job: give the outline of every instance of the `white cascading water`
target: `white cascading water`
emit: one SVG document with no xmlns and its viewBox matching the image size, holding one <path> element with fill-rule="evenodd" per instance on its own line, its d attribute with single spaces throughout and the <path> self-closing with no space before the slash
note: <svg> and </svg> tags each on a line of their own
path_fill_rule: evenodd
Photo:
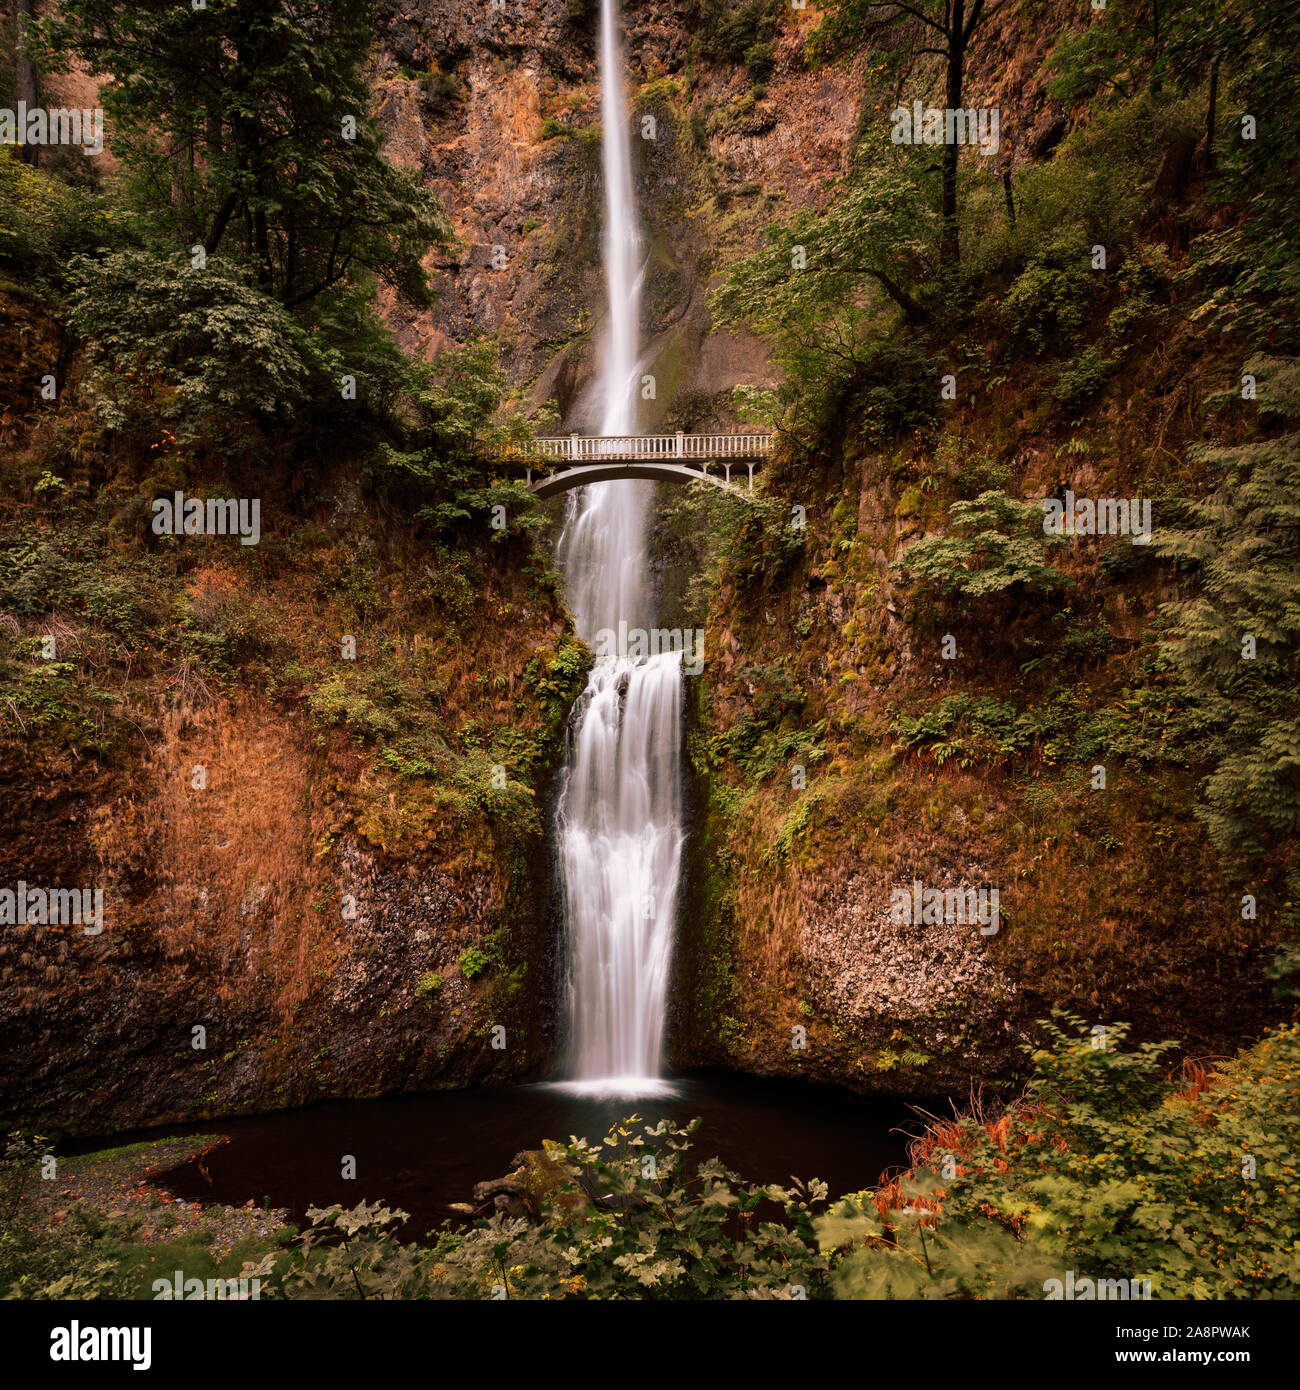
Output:
<svg viewBox="0 0 1300 1390">
<path fill-rule="evenodd" d="M 571 719 L 568 759 L 557 811 L 557 830 L 566 912 L 569 983 L 569 1050 L 565 1088 L 585 1093 L 632 1097 L 668 1091 L 660 1073 L 673 925 L 684 838 L 681 790 L 680 745 L 683 677 L 679 652 L 641 658 L 600 654 Z M 600 52 L 605 203 L 604 248 L 609 313 L 600 381 L 603 404 L 602 435 L 623 435 L 635 432 L 641 257 L 631 174 L 630 141 L 620 65 L 617 0 L 602 0 Z M 558 551 L 579 636 L 591 644 L 603 629 L 618 633 L 620 621 L 648 630 L 646 527 L 653 484 L 631 480 L 590 484 L 572 497 Z"/>
</svg>

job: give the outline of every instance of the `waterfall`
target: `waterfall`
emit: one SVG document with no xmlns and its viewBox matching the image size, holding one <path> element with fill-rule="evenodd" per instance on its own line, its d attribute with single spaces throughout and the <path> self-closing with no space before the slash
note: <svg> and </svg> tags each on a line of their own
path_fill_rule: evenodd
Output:
<svg viewBox="0 0 1300 1390">
<path fill-rule="evenodd" d="M 569 1047 L 566 1088 L 596 1094 L 639 1096 L 666 1092 L 660 1072 L 673 925 L 684 837 L 681 791 L 680 742 L 683 691 L 680 653 L 631 658 L 615 649 L 598 655 L 584 692 L 571 713 L 568 755 L 555 817 L 563 881 L 568 969 Z M 642 248 L 632 186 L 630 143 L 620 61 L 617 0 L 602 0 L 600 49 L 604 193 L 604 260 L 609 309 L 600 374 L 603 436 L 635 433 Z M 652 619 L 647 592 L 647 520 L 653 484 L 635 481 L 593 483 L 572 495 L 557 550 L 579 634 L 601 652 L 600 633 L 648 627 Z"/>
</svg>

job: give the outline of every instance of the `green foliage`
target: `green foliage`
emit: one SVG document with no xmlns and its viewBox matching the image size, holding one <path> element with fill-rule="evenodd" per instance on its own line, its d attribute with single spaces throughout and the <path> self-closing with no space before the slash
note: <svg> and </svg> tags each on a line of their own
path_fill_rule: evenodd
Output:
<svg viewBox="0 0 1300 1390">
<path fill-rule="evenodd" d="M 445 979 L 441 974 L 427 972 L 421 978 L 416 988 L 415 994 L 417 999 L 426 1000 L 437 994 L 444 987 Z"/>
<path fill-rule="evenodd" d="M 1058 1013 L 1056 1022 L 1044 1024 L 1052 1045 L 1033 1054 L 1037 1072 L 1025 1098 L 996 1123 L 969 1115 L 932 1136 L 929 1163 L 915 1169 L 901 1185 L 901 1202 L 882 1215 L 864 1194 L 846 1200 L 816 1224 L 822 1249 L 837 1255 L 834 1278 L 837 1297 L 1043 1298 L 1068 1270 L 1091 1279 L 1150 1280 L 1154 1299 L 1288 1297 L 1300 1272 L 1296 1207 L 1289 1199 L 1298 1126 L 1293 1098 L 1300 1075 L 1300 1039 L 1295 1028 L 1281 1030 L 1212 1075 L 1183 1087 L 1164 1079 L 1159 1060 L 1168 1043 L 1126 1047 L 1127 1025 L 1110 1024 L 1098 1035 L 1080 1018 Z"/>
<path fill-rule="evenodd" d="M 204 595 L 195 600 L 184 594 L 177 601 L 175 608 L 185 648 L 200 660 L 207 671 L 222 680 L 231 681 L 249 673 L 248 668 L 272 660 L 280 654 L 282 645 L 279 616 L 273 604 L 261 598 L 238 595 Z M 326 716 L 324 703 L 312 708 L 325 724 L 348 721 Z M 337 696 L 329 695 L 322 698 L 327 702 Z"/>
<path fill-rule="evenodd" d="M 787 862 L 793 854 L 796 841 L 806 833 L 819 807 L 833 798 L 835 791 L 840 784 L 838 780 L 829 784 L 823 781 L 802 793 L 784 820 L 769 849 L 765 849 L 762 860 L 769 865 Z M 789 761 L 824 756 L 824 749 L 817 748 L 813 754 L 798 752 Z"/>
<path fill-rule="evenodd" d="M 532 435 L 533 427 L 524 420 L 522 394 L 512 389 L 499 361 L 496 343 L 477 336 L 461 346 L 445 349 L 432 364 L 412 364 L 412 418 L 403 447 L 381 446 L 381 479 L 386 487 L 412 493 L 416 518 L 427 523 L 438 535 L 452 535 L 472 523 L 486 531 L 492 506 L 502 505 L 514 530 L 535 530 L 545 524 L 524 482 L 484 481 L 484 459 Z M 493 539 L 505 539 L 509 531 L 492 531 Z"/>
<path fill-rule="evenodd" d="M 9 1133 L 0 1152 L 0 1298 L 37 1300 L 94 1299 L 108 1295 L 115 1263 L 106 1258 L 101 1243 L 110 1226 L 100 1218 L 75 1207 L 66 1222 L 52 1229 L 42 1229 L 28 1220 L 23 1204 L 40 1176 L 42 1159 L 49 1153 L 49 1141 L 43 1136 L 15 1130 Z"/>
<path fill-rule="evenodd" d="M 21 533 L 9 537 L 8 542 L 0 551 L 0 604 L 10 612 L 28 617 L 55 611 L 74 602 L 79 592 L 79 576 L 77 568 L 45 537 L 38 534 Z"/>
<path fill-rule="evenodd" d="M 1212 194 L 1228 215 L 1194 245 L 1184 281 L 1195 287 L 1203 301 L 1197 315 L 1238 341 L 1275 352 L 1300 352 L 1300 231 L 1291 190 L 1300 176 L 1300 158 L 1294 142 L 1271 134 L 1294 129 L 1300 114 L 1300 92 L 1291 77 L 1300 61 L 1300 12 L 1287 0 L 1209 0 L 1174 10 L 1161 66 L 1183 88 L 1206 82 L 1212 64 L 1220 69 L 1217 157 Z M 1248 113 L 1257 123 L 1257 137 L 1244 139 L 1242 117 Z M 1245 218 L 1232 215 L 1234 209 L 1246 209 Z"/>
<path fill-rule="evenodd" d="M 99 261 L 83 258 L 74 269 L 71 324 L 87 341 L 87 394 L 106 427 L 146 433 L 157 419 L 165 420 L 182 439 L 211 438 L 236 446 L 250 422 L 287 417 L 303 402 L 305 381 L 319 364 L 307 334 L 286 310 L 253 286 L 245 273 L 215 261 L 202 270 L 193 269 L 184 257 L 125 250 Z"/>
<path fill-rule="evenodd" d="M 106 1246 L 106 1239 L 113 1230 L 112 1224 L 76 1207 L 63 1224 L 51 1230 L 29 1230 L 16 1223 L 0 1231 L 0 1298 L 42 1301 L 86 1300 L 112 1297 L 118 1286 L 118 1266 Z"/>
<path fill-rule="evenodd" d="M 752 78 L 757 82 L 765 82 L 772 74 L 775 64 L 775 53 L 770 42 L 756 42 L 748 47 L 743 54 L 743 60 Z"/>
<path fill-rule="evenodd" d="M 104 199 L 92 190 L 71 187 L 56 177 L 21 163 L 12 147 L 0 145 L 0 268 L 47 285 L 62 287 L 68 265 L 79 255 L 111 243 L 121 235 L 115 227 Z"/>
<path fill-rule="evenodd" d="M 1093 98 L 1100 93 L 1106 97 L 1131 98 L 1151 74 L 1154 60 L 1159 56 L 1158 39 L 1160 28 L 1159 10 L 1152 6 L 1115 4 L 1106 8 L 1089 23 L 1067 33 L 1051 54 L 1048 62 L 1059 71 L 1047 89 L 1056 100 L 1068 105 Z"/>
<path fill-rule="evenodd" d="M 40 25 L 45 70 L 65 70 L 76 57 L 92 72 L 114 74 L 101 93 L 114 127 L 114 154 L 123 167 L 141 233 L 157 245 L 203 245 L 209 259 L 220 253 L 250 269 L 263 293 L 291 309 L 344 284 L 376 276 L 417 302 L 428 302 L 427 280 L 420 262 L 430 246 L 451 237 L 446 218 L 415 175 L 392 166 L 385 156 L 362 68 L 368 57 L 375 6 L 368 0 L 342 7 L 319 0 L 233 0 L 196 11 L 162 1 L 70 0 Z"/>
<path fill-rule="evenodd" d="M 3 1150 L 0 1150 L 0 1222 L 6 1225 L 12 1221 L 34 1181 L 38 1179 L 41 1160 L 49 1151 L 49 1141 L 45 1136 L 14 1130 L 6 1136 Z"/>
<path fill-rule="evenodd" d="M 713 766 L 724 760 L 733 762 L 748 779 L 763 780 L 788 769 L 791 764 L 800 763 L 807 767 L 825 757 L 826 719 L 806 726 L 801 719 L 807 692 L 791 668 L 788 656 L 768 666 L 743 666 L 738 677 L 754 690 L 751 710 L 744 712 L 731 728 L 709 740 L 708 757 Z"/>
<path fill-rule="evenodd" d="M 399 726 L 396 718 L 357 686 L 357 679 L 350 674 L 346 677 L 341 673 L 330 676 L 308 696 L 308 707 L 314 722 L 322 726 L 342 726 L 352 731 L 360 742 L 396 734 Z"/>
<path fill-rule="evenodd" d="M 919 363 L 907 360 L 902 402 L 892 408 L 883 394 L 888 374 L 910 350 L 883 347 L 873 340 L 892 305 L 913 319 L 925 316 L 917 295 L 934 270 L 939 225 L 919 148 L 892 145 L 880 163 L 859 171 L 837 188 L 821 214 L 801 210 L 789 223 L 768 227 L 763 248 L 728 267 L 725 282 L 713 298 L 714 313 L 721 324 L 745 327 L 767 340 L 786 377 L 779 393 L 787 430 L 805 442 L 830 425 L 842 396 L 858 385 L 885 413 L 874 429 L 906 427 L 915 415 L 928 420 L 935 408 L 914 392 Z"/>
<path fill-rule="evenodd" d="M 0 551 L 0 606 L 9 612 L 28 618 L 57 613 L 80 612 L 88 625 L 121 639 L 132 647 L 144 642 L 155 627 L 157 616 L 143 596 L 140 576 L 109 572 L 96 567 L 90 557 L 73 553 L 75 559 L 61 552 L 47 533 L 22 531 L 10 535 Z"/>
<path fill-rule="evenodd" d="M 1214 728 L 1208 747 L 1214 766 L 1204 785 L 1204 803 L 1197 812 L 1223 855 L 1260 852 L 1293 843 L 1300 834 L 1300 554 L 1300 431 L 1292 431 L 1239 447 L 1204 447 L 1197 457 L 1224 479 L 1213 495 L 1188 501 L 1188 525 L 1161 533 L 1155 544 L 1159 553 L 1194 571 L 1196 596 L 1168 604 L 1163 611 L 1170 622 L 1169 649 L 1194 698 Z M 1300 419 L 1300 369 L 1295 362 L 1258 359 L 1247 365 L 1260 379 L 1261 409 Z"/>
<path fill-rule="evenodd" d="M 1089 121 L 1079 123 L 1048 160 L 1028 167 L 1015 181 L 1016 224 L 1009 226 L 1004 218 L 971 219 L 962 264 L 962 277 L 973 297 L 1003 299 L 992 312 L 1009 331 L 1025 331 L 1035 352 L 1078 348 L 1074 327 L 1086 323 L 1118 281 L 1126 296 L 1140 287 L 1126 280 L 1139 264 L 1151 263 L 1152 271 L 1163 271 L 1161 252 L 1137 242 L 1148 190 L 1156 177 L 1167 149 L 1195 133 L 1197 114 L 1193 102 L 1166 99 L 1156 103 L 1143 96 L 1112 109 L 1096 110 Z M 1093 246 L 1105 246 L 1108 270 L 1092 270 Z M 1157 273 L 1139 279 L 1141 288 L 1152 292 L 1164 277 Z M 1010 309 L 1001 287 L 1008 284 L 1015 290 Z"/>
<path fill-rule="evenodd" d="M 699 0 L 697 39 L 701 55 L 717 62 L 746 63 L 755 77 L 762 81 L 762 76 L 753 70 L 750 56 L 754 48 L 761 45 L 769 48 L 776 33 L 778 18 L 782 9 L 781 0 Z"/>
<path fill-rule="evenodd" d="M 1283 944 L 1278 950 L 1274 959 L 1265 970 L 1266 977 L 1274 981 L 1274 994 L 1278 999 L 1300 1000 L 1300 941 L 1291 941 Z M 1300 875 L 1293 875 L 1289 878 L 1288 891 L 1294 896 L 1300 896 Z"/>
<path fill-rule="evenodd" d="M 872 343 L 865 348 L 848 394 L 847 403 L 862 442 L 872 448 L 884 448 L 901 435 L 922 439 L 933 433 L 939 415 L 940 401 L 935 389 L 933 356 L 917 342 L 896 335 Z"/>
<path fill-rule="evenodd" d="M 1010 332 L 1023 339 L 1039 354 L 1050 346 L 1074 340 L 1081 331 L 1085 316 L 1100 287 L 1095 272 L 1091 270 L 1090 247 L 1081 240 L 1061 237 L 1034 257 L 1014 282 L 1001 304 L 1001 313 Z"/>
<path fill-rule="evenodd" d="M 1096 394 L 1105 384 L 1113 365 L 1104 355 L 1099 345 L 1092 345 L 1061 367 L 1052 393 L 1059 403 L 1067 407 L 1077 406 Z"/>
<path fill-rule="evenodd" d="M 584 686 L 591 661 L 590 652 L 574 637 L 567 635 L 558 644 L 554 655 L 548 660 L 533 658 L 524 669 L 523 683 L 541 701 L 545 716 L 543 739 L 548 745 L 557 737 L 572 705 Z"/>
<path fill-rule="evenodd" d="M 376 1204 L 308 1211 L 313 1223 L 291 1265 L 272 1288 L 288 1298 L 575 1299 L 587 1300 L 776 1299 L 827 1297 L 828 1260 L 814 1249 L 813 1222 L 826 1203 L 825 1183 L 793 1183 L 790 1188 L 748 1185 L 715 1159 L 687 1168 L 690 1137 L 700 1121 L 683 1128 L 667 1122 L 638 1128 L 635 1115 L 614 1127 L 600 1144 L 575 1139 L 566 1145 L 550 1143 L 532 1160 L 533 1198 L 542 1208 L 542 1224 L 505 1216 L 477 1222 L 469 1232 L 446 1231 L 432 1250 L 398 1243 L 387 1228 L 406 1214 Z"/>
<path fill-rule="evenodd" d="M 408 1220 L 408 1213 L 364 1200 L 349 1210 L 337 1205 L 324 1209 L 311 1207 L 306 1214 L 313 1224 L 302 1235 L 299 1251 L 274 1291 L 282 1296 L 297 1299 L 396 1299 L 416 1296 L 426 1278 L 426 1253 L 418 1247 L 401 1245 L 387 1227 Z M 274 1270 L 264 1262 L 256 1272 L 270 1277 Z"/>
<path fill-rule="evenodd" d="M 473 980 L 485 972 L 492 963 L 491 957 L 483 951 L 476 947 L 470 945 L 461 955 L 458 963 L 461 974 L 468 980 Z"/>
<path fill-rule="evenodd" d="M 832 1204 L 821 1181 L 782 1187 L 748 1184 L 716 1160 L 689 1164 L 693 1124 L 642 1126 L 635 1115 L 614 1126 L 599 1144 L 576 1138 L 529 1155 L 518 1173 L 526 1216 L 495 1215 L 466 1229 L 443 1228 L 432 1245 L 401 1244 L 396 1229 L 407 1214 L 378 1202 L 307 1211 L 312 1223 L 289 1252 L 280 1239 L 252 1250 L 241 1274 L 261 1278 L 263 1299 L 615 1299 L 1042 1298 L 1071 1270 L 1077 1278 L 1150 1281 L 1154 1298 L 1199 1300 L 1289 1296 L 1300 1273 L 1300 1218 L 1290 1197 L 1300 1121 L 1293 1100 L 1300 1083 L 1300 1027 L 1285 1027 L 1213 1071 L 1190 1067 L 1174 1081 L 1161 1060 L 1170 1043 L 1129 1044 L 1127 1024 L 1094 1025 L 1060 1010 L 1043 1024 L 1048 1046 L 1030 1049 L 1035 1071 L 1023 1097 L 996 1119 L 981 1111 L 938 1124 L 923 1138 L 914 1170 L 879 1193 L 855 1192 Z M 12 1136 L 0 1166 L 0 1292 L 26 1298 L 144 1296 L 156 1249 L 89 1213 L 35 1236 L 15 1216 L 14 1188 L 28 1185 L 45 1141 Z M 904 1037 L 902 1050 L 882 1050 L 877 1066 L 892 1071 L 926 1060 Z"/>
<path fill-rule="evenodd" d="M 906 552 L 895 568 L 941 594 L 975 600 L 1013 590 L 1040 595 L 1058 592 L 1074 584 L 1071 577 L 1045 560 L 1047 549 L 1061 546 L 1063 537 L 1043 535 L 1043 509 L 1038 503 L 1018 501 L 999 491 L 986 491 L 972 501 L 955 502 L 950 511 L 950 533 L 924 537 Z"/>
<path fill-rule="evenodd" d="M 1037 721 L 990 696 L 977 697 L 967 691 L 945 697 L 921 715 L 911 716 L 900 712 L 890 727 L 903 748 L 913 752 L 928 752 L 940 766 L 951 759 L 964 769 L 978 762 L 1012 757 L 1028 750 L 1038 730 Z"/>
</svg>

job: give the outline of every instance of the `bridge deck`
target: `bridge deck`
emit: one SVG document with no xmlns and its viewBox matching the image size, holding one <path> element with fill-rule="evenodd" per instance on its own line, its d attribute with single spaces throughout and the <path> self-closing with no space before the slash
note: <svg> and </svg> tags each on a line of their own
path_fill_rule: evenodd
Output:
<svg viewBox="0 0 1300 1390">
<path fill-rule="evenodd" d="M 685 460 L 706 460 L 762 458 L 772 453 L 773 437 L 767 434 L 688 435 L 680 432 L 675 434 L 653 434 L 622 436 L 591 436 L 575 435 L 537 438 L 517 446 L 506 455 L 506 459 L 515 461 L 554 460 L 574 464 L 589 462 L 680 459 Z"/>
<path fill-rule="evenodd" d="M 622 478 L 690 482 L 701 478 L 730 489 L 732 462 L 739 461 L 745 468 L 752 489 L 754 469 L 773 452 L 773 436 L 762 434 L 689 435 L 682 432 L 670 435 L 582 436 L 542 437 L 511 447 L 497 461 L 526 469 L 529 487 L 541 498 L 592 482 Z M 710 464 L 722 464 L 722 477 L 709 473 Z M 534 480 L 534 470 L 542 471 L 543 476 Z"/>
</svg>

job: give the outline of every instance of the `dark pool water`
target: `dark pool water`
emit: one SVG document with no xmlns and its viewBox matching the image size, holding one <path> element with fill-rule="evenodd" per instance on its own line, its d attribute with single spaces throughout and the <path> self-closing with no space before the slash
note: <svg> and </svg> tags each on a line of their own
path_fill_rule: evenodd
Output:
<svg viewBox="0 0 1300 1390">
<path fill-rule="evenodd" d="M 517 1151 L 577 1135 L 597 1141 L 613 1123 L 635 1112 L 648 1124 L 665 1117 L 682 1122 L 702 1116 L 693 1151 L 697 1161 L 716 1155 L 751 1182 L 785 1182 L 793 1175 L 826 1179 L 833 1195 L 874 1185 L 885 1171 L 905 1165 L 907 1140 L 922 1127 L 908 1101 L 863 1098 L 828 1088 L 720 1074 L 702 1074 L 677 1081 L 677 1097 L 636 1102 L 580 1098 L 543 1086 L 507 1087 L 323 1104 L 306 1109 L 168 1128 L 169 1133 L 220 1132 L 231 1138 L 203 1158 L 172 1170 L 157 1181 L 185 1200 L 239 1205 L 251 1200 L 289 1210 L 290 1219 L 304 1225 L 307 1207 L 381 1199 L 412 1214 L 402 1235 L 417 1239 L 451 1216 L 449 1204 L 470 1201 L 474 1183 L 506 1174 Z M 356 1180 L 341 1178 L 343 1156 L 356 1158 Z M 929 1100 L 926 1109 L 948 1109 Z"/>
</svg>

